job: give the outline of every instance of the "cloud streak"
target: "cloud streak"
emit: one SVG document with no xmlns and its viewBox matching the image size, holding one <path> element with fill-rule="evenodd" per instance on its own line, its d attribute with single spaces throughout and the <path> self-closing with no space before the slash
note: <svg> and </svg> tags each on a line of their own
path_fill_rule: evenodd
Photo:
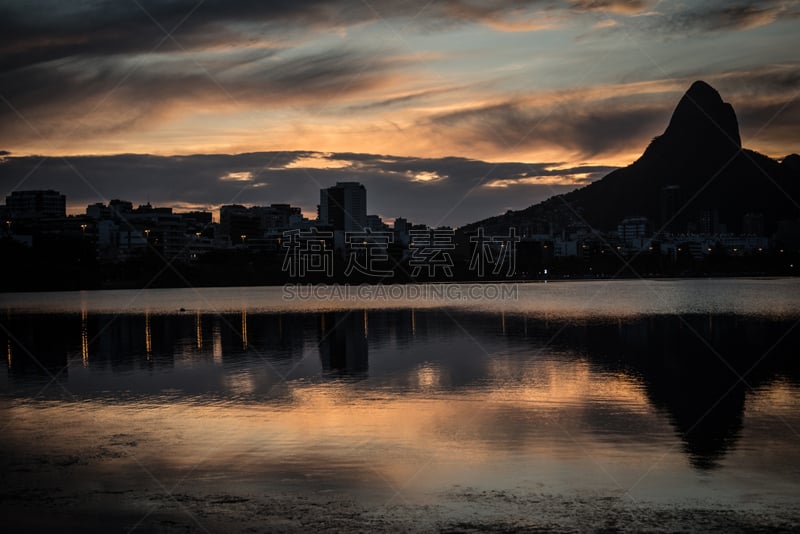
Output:
<svg viewBox="0 0 800 534">
<path fill-rule="evenodd" d="M 683 10 L 671 11 L 665 11 L 661 17 L 654 17 L 648 29 L 661 33 L 698 34 L 710 32 L 737 31 L 749 30 L 773 24 L 781 18 L 785 20 L 797 19 L 800 15 L 800 6 L 795 2 L 788 2 L 781 0 L 755 0 L 731 2 L 715 0 L 707 2 L 701 2 L 696 6 L 689 7 Z"/>
</svg>

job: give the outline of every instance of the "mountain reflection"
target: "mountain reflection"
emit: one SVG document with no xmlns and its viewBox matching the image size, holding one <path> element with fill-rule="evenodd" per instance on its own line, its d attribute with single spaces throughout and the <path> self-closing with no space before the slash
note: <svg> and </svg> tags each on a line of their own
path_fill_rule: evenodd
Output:
<svg viewBox="0 0 800 534">
<path fill-rule="evenodd" d="M 751 388 L 757 389 L 780 377 L 798 385 L 800 373 L 791 355 L 799 336 L 787 321 L 729 315 L 651 316 L 620 320 L 554 321 L 534 316 L 456 311 L 407 309 L 284 314 L 203 314 L 199 313 L 114 315 L 106 314 L 23 315 L 3 317 L 0 341 L 7 348 L 8 394 L 19 396 L 64 396 L 89 397 L 120 393 L 145 396 L 168 390 L 182 395 L 219 397 L 250 402 L 290 401 L 291 380 L 344 381 L 363 394 L 376 390 L 415 395 L 516 391 L 533 402 L 541 402 L 542 381 L 538 377 L 552 360 L 564 364 L 559 373 L 586 372 L 598 378 L 621 374 L 641 384 L 651 406 L 667 416 L 692 465 L 700 469 L 714 468 L 735 445 L 742 431 L 745 402 Z M 609 403 L 627 393 L 620 390 L 607 392 Z M 515 436 L 515 427 L 497 430 L 499 435 Z M 80 368 L 89 374 L 79 380 L 75 375 Z M 602 424 L 613 430 L 615 422 L 603 420 Z M 602 405 L 591 408 L 601 414 Z"/>
</svg>

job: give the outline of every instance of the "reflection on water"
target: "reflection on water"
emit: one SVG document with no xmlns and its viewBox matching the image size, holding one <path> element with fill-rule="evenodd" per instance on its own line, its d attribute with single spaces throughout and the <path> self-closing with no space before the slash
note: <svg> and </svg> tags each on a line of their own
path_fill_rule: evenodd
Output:
<svg viewBox="0 0 800 534">
<path fill-rule="evenodd" d="M 536 313 L 465 309 L 347 309 L 317 312 L 269 313 L 255 311 L 116 314 L 85 309 L 74 313 L 7 312 L 1 320 L 0 338 L 7 348 L 7 378 L 3 385 L 3 409 L 10 421 L 6 446 L 24 446 L 34 427 L 48 428 L 50 444 L 90 441 L 104 433 L 133 432 L 143 445 L 140 450 L 173 467 L 202 458 L 210 479 L 302 480 L 368 488 L 383 481 L 424 493 L 459 484 L 481 487 L 521 486 L 626 488 L 668 499 L 680 495 L 731 495 L 732 501 L 754 491 L 744 480 L 762 481 L 774 493 L 790 496 L 797 492 L 798 456 L 794 428 L 800 428 L 798 409 L 800 365 L 794 357 L 800 334 L 792 318 L 730 313 L 550 317 Z"/>
</svg>

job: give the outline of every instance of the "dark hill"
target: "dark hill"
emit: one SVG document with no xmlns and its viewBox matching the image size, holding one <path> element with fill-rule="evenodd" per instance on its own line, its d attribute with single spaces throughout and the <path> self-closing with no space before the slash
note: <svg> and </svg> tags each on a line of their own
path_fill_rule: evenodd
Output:
<svg viewBox="0 0 800 534">
<path fill-rule="evenodd" d="M 679 102 L 664 133 L 653 140 L 639 159 L 627 167 L 616 170 L 592 184 L 525 209 L 469 225 L 465 232 L 479 225 L 497 232 L 505 231 L 508 226 L 529 227 L 539 221 L 549 223 L 553 231 L 559 231 L 564 225 L 584 223 L 598 230 L 612 230 L 625 216 L 646 216 L 656 229 L 679 233 L 690 231 L 717 231 L 742 232 L 744 215 L 753 214 L 762 219 L 765 233 L 775 232 L 779 220 L 800 218 L 800 156 L 787 156 L 782 164 L 764 155 L 742 148 L 736 115 L 731 105 L 723 101 L 718 92 L 705 82 L 696 81 Z"/>
</svg>

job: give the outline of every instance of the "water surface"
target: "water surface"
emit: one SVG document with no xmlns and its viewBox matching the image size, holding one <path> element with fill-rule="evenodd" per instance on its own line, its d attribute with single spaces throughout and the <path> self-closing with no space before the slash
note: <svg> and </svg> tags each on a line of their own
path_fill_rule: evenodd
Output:
<svg viewBox="0 0 800 534">
<path fill-rule="evenodd" d="M 125 492 L 172 492 L 200 488 L 241 496 L 274 491 L 341 494 L 372 507 L 448 503 L 449 497 L 508 491 L 527 494 L 613 497 L 634 505 L 751 509 L 768 517 L 777 508 L 796 511 L 800 485 L 800 366 L 797 361 L 800 290 L 795 280 L 728 279 L 724 280 L 580 282 L 519 285 L 515 299 L 409 298 L 399 301 L 287 299 L 283 288 L 230 288 L 0 295 L 0 345 L 7 349 L 7 372 L 0 378 L 5 478 L 23 509 L 45 507 L 42 494 L 87 506 L 93 491 L 122 492 L 112 502 L 125 502 Z"/>
</svg>

